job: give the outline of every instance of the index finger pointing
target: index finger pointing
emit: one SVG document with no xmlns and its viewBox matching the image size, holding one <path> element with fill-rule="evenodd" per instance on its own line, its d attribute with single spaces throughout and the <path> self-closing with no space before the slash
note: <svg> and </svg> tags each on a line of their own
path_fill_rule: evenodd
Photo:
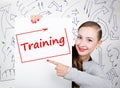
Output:
<svg viewBox="0 0 120 88">
<path fill-rule="evenodd" d="M 46 60 L 49 62 L 55 65 L 57 65 L 61 63 L 51 60 Z"/>
</svg>

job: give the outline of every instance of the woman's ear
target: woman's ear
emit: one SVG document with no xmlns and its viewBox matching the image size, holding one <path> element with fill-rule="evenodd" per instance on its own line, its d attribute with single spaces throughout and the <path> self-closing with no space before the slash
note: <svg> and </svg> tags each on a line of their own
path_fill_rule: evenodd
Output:
<svg viewBox="0 0 120 88">
<path fill-rule="evenodd" d="M 100 46 L 102 44 L 102 40 L 99 40 L 96 48 Z"/>
</svg>

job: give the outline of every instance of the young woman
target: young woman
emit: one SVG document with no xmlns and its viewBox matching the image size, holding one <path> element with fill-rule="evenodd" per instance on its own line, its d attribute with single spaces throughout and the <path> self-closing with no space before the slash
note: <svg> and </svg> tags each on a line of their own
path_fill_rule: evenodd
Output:
<svg viewBox="0 0 120 88">
<path fill-rule="evenodd" d="M 88 21 L 84 23 L 78 28 L 78 34 L 76 39 L 75 44 L 72 48 L 72 67 L 67 66 L 58 62 L 50 60 L 46 60 L 49 62 L 55 65 L 56 65 L 55 70 L 57 75 L 63 77 L 68 80 L 72 81 L 72 88 L 112 88 L 111 83 L 106 78 L 101 68 L 97 63 L 93 61 L 91 56 L 90 55 L 96 47 L 97 48 L 102 43 L 101 39 L 102 35 L 102 31 L 100 25 L 95 22 L 91 21 Z M 32 19 L 33 20 L 35 19 L 36 22 L 31 21 L 34 23 L 36 23 L 38 21 L 36 17 Z"/>
<path fill-rule="evenodd" d="M 105 75 L 102 70 L 100 66 L 95 62 L 93 61 L 91 56 L 90 55 L 96 47 L 97 48 L 102 43 L 101 39 L 102 35 L 102 31 L 100 25 L 95 22 L 91 21 L 88 21 L 84 23 L 78 28 L 78 34 L 76 39 L 75 44 L 73 47 L 72 52 L 72 66 L 74 67 L 70 67 L 54 61 L 50 60 L 47 61 L 56 65 L 56 73 L 57 75 L 65 78 L 65 79 L 73 81 L 72 86 L 72 88 L 112 88 L 110 83 L 109 80 L 106 79 Z"/>
</svg>

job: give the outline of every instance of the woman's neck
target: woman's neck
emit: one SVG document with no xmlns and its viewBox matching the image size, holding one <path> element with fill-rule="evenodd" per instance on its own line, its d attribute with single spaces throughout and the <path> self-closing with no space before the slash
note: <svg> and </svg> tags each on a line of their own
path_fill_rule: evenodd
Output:
<svg viewBox="0 0 120 88">
<path fill-rule="evenodd" d="M 89 61 L 90 57 L 90 55 L 86 55 L 82 56 L 78 56 L 80 57 L 78 58 L 84 62 Z"/>
</svg>

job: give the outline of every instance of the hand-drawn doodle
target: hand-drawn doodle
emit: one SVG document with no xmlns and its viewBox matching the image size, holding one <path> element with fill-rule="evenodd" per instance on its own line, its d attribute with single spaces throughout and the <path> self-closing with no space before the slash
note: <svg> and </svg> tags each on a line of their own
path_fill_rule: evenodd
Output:
<svg viewBox="0 0 120 88">
<path fill-rule="evenodd" d="M 72 23 L 76 25 L 80 22 L 79 21 L 77 17 L 74 17 Z"/>
<path fill-rule="evenodd" d="M 110 16 L 108 22 L 110 23 L 114 14 L 114 10 L 115 10 L 113 6 L 114 4 L 117 0 L 112 0 L 110 4 L 110 7 L 111 11 Z"/>
<path fill-rule="evenodd" d="M 68 1 L 70 0 L 64 0 L 64 2 L 66 3 L 66 7 L 68 5 Z"/>
<path fill-rule="evenodd" d="M 115 14 L 113 17 L 113 22 L 114 26 L 113 24 L 113 29 L 114 31 L 118 31 L 117 20 L 117 18 Z"/>
<path fill-rule="evenodd" d="M 81 1 L 78 0 L 78 1 L 76 0 L 76 1 L 72 1 L 72 5 L 71 2 L 69 2 L 69 5 L 67 5 L 66 9 L 63 11 L 63 13 L 62 13 L 61 17 L 64 17 L 66 15 L 66 12 L 68 16 L 71 16 L 71 12 L 73 12 L 73 9 L 76 9 L 75 5 L 79 4 Z M 70 13 L 68 12 L 70 10 Z M 74 6 L 75 8 L 73 8 Z M 71 10 L 72 9 L 72 10 Z"/>
<path fill-rule="evenodd" d="M 79 13 L 78 9 L 73 9 L 72 12 L 72 14 L 76 16 L 78 13 L 79 15 Z"/>
<path fill-rule="evenodd" d="M 0 82 L 8 81 L 15 80 L 15 69 L 6 69 L 5 71 L 0 73 L 1 75 L 0 74 L 1 78 L 0 76 Z"/>
<path fill-rule="evenodd" d="M 106 0 L 94 0 L 95 2 L 95 4 L 106 4 Z"/>
<path fill-rule="evenodd" d="M 15 58 L 14 58 L 14 47 L 12 45 L 6 45 L 6 43 L 5 42 L 3 42 L 3 47 L 2 47 L 2 51 L 4 56 L 2 62 L 3 63 L 3 67 L 5 67 L 3 68 L 1 67 L 1 69 L 0 70 L 2 70 L 0 71 L 1 73 L 0 74 L 2 74 L 0 75 L 1 77 L 0 77 L 1 78 L 0 81 L 14 80 L 15 78 L 14 77 L 15 77 L 15 69 L 14 70 Z M 9 63 L 9 65 L 5 66 L 4 65 L 8 64 Z M 8 66 L 10 66 L 8 67 Z M 12 43 L 12 42 L 11 42 Z M 4 69 L 5 68 L 5 69 Z"/>
<path fill-rule="evenodd" d="M 77 28 L 74 28 L 73 26 L 72 32 L 73 36 L 73 40 L 75 40 L 77 35 L 77 30 L 78 32 Z"/>
<path fill-rule="evenodd" d="M 30 11 L 35 8 L 37 7 L 35 7 L 36 5 L 39 9 L 40 10 L 44 9 L 44 6 L 42 1 L 40 2 L 37 0 L 35 0 L 27 4 L 27 7 L 31 7 L 31 10 L 28 11 Z"/>
<path fill-rule="evenodd" d="M 47 11 L 43 11 L 38 14 L 42 16 L 47 14 L 48 15 L 52 14 L 48 9 Z"/>
<path fill-rule="evenodd" d="M 10 20 L 11 22 L 15 22 L 15 18 L 18 16 L 14 14 L 10 14 Z"/>
<path fill-rule="evenodd" d="M 86 0 L 84 7 L 84 9 L 86 13 L 88 16 L 89 18 L 91 11 L 91 7 L 92 9 L 93 2 L 89 0 Z"/>
<path fill-rule="evenodd" d="M 11 24 L 9 20 L 9 14 L 8 16 L 9 12 L 9 9 L 11 5 L 9 4 L 5 6 L 0 8 L 1 18 L 1 23 L 0 21 L 1 25 L 1 30 L 3 34 L 4 38 L 6 38 L 6 34 L 8 30 L 10 30 L 14 28 Z M 6 27 L 5 25 L 6 23 Z"/>
<path fill-rule="evenodd" d="M 43 2 L 41 2 L 39 3 L 38 1 L 38 6 L 40 10 L 44 9 L 44 7 Z"/>
<path fill-rule="evenodd" d="M 112 68 L 106 73 L 108 77 L 108 79 L 113 81 L 115 77 L 118 77 L 118 74 L 117 74 L 115 69 L 113 68 Z"/>
<path fill-rule="evenodd" d="M 26 10 L 23 9 L 26 9 L 25 8 L 22 3 L 19 2 L 21 1 L 17 1 L 16 7 L 17 5 L 18 9 L 21 13 L 21 14 L 26 15 L 28 11 Z M 23 10 L 25 11 L 24 12 L 23 14 Z"/>
<path fill-rule="evenodd" d="M 101 7 L 97 9 L 91 14 L 90 19 L 90 20 L 94 20 L 97 16 L 97 15 L 101 14 L 101 13 L 105 15 L 107 12 L 108 14 L 108 9 L 104 6 Z"/>
<path fill-rule="evenodd" d="M 98 61 L 99 59 L 98 63 L 101 67 L 103 70 L 104 66 L 102 60 L 103 62 L 103 58 L 102 55 L 103 57 L 102 52 L 103 49 L 100 47 L 98 47 L 98 55 L 99 53 L 98 57 Z"/>
<path fill-rule="evenodd" d="M 44 5 L 42 1 L 36 0 L 35 0 L 28 2 L 17 0 L 16 6 L 21 15 L 22 15 L 26 17 L 27 13 L 28 15 L 30 11 L 31 12 L 35 10 L 39 12 L 40 11 L 43 9 L 44 9 Z"/>
<path fill-rule="evenodd" d="M 116 81 L 112 83 L 114 88 L 119 88 L 120 86 L 120 82 L 119 84 L 120 76 Z"/>
<path fill-rule="evenodd" d="M 0 64 L 0 82 L 4 82 L 14 80 L 15 78 L 15 71 L 14 66 L 15 62 L 14 58 L 15 60 L 14 55 L 14 47 L 15 49 L 14 45 L 15 43 L 14 36 L 12 36 L 14 27 L 14 26 L 11 24 L 15 22 L 15 19 L 13 19 L 17 16 L 10 13 L 10 8 L 12 4 L 7 4 L 5 5 L 0 8 L 0 29 L 2 33 L 1 37 L 3 41 L 1 41 L 2 46 L 1 51 L 2 52 L 1 55 L 2 56 L 1 61 L 2 64 Z"/>
<path fill-rule="evenodd" d="M 49 4 L 48 8 L 52 8 L 54 5 L 56 7 L 56 11 L 58 11 L 62 12 L 62 5 L 59 5 L 57 2 L 53 1 Z"/>
<path fill-rule="evenodd" d="M 111 31 L 110 32 L 110 39 L 113 40 L 119 40 L 118 32 L 117 19 L 116 15 L 114 15 L 113 18 L 113 26 Z"/>
<path fill-rule="evenodd" d="M 11 44 L 14 48 L 15 46 L 15 37 L 12 37 L 11 42 Z"/>
<path fill-rule="evenodd" d="M 111 81 L 114 86 L 114 88 L 120 88 L 118 87 L 120 84 L 118 80 L 120 79 L 119 76 L 120 72 L 119 74 L 118 70 L 120 66 L 119 64 L 120 62 L 120 52 L 119 48 L 114 46 L 113 44 L 109 44 L 107 47 L 107 51 L 109 60 L 112 65 L 112 68 L 109 69 L 108 72 L 106 72 L 108 79 L 111 80 Z"/>
<path fill-rule="evenodd" d="M 98 17 L 97 19 L 98 21 L 97 22 L 101 25 L 103 33 L 102 37 L 102 41 L 104 41 L 108 39 L 109 35 L 109 29 L 107 23 L 105 21 Z"/>
<path fill-rule="evenodd" d="M 107 48 L 108 56 L 111 63 L 113 67 L 116 67 L 118 65 L 120 56 L 120 51 L 118 47 L 113 47 L 112 44 L 109 44 Z"/>
</svg>

